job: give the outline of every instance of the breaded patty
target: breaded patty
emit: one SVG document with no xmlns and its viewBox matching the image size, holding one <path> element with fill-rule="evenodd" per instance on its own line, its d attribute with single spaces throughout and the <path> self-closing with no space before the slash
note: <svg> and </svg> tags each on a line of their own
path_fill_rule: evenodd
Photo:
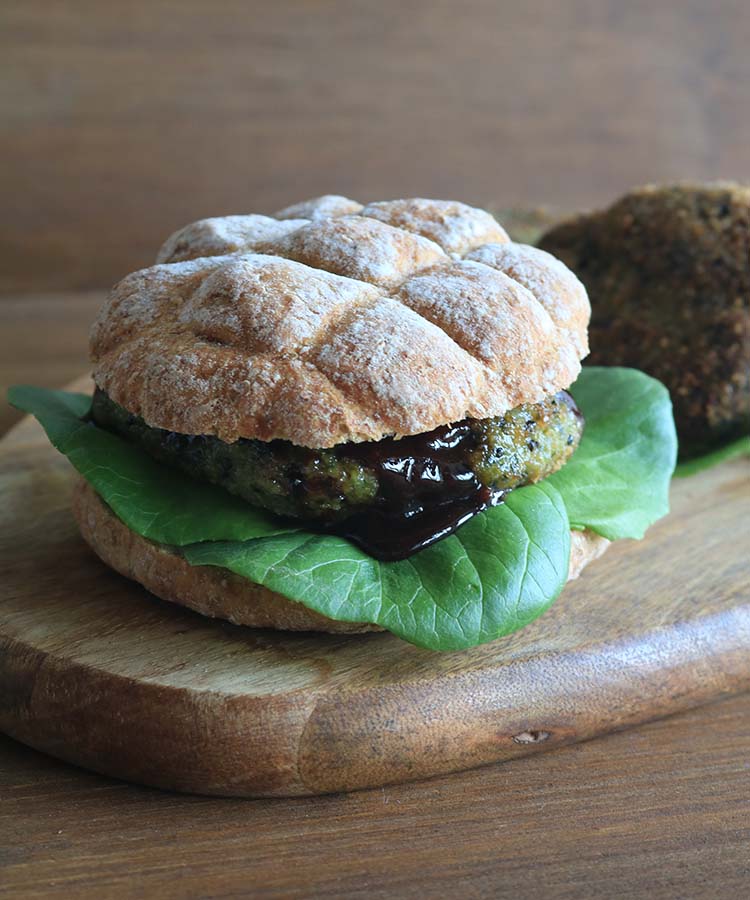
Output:
<svg viewBox="0 0 750 900">
<path fill-rule="evenodd" d="M 628 193 L 606 210 L 576 217 L 551 229 L 541 239 L 540 246 L 563 260 L 584 282 L 592 302 L 590 363 L 602 365 L 624 365 L 640 368 L 662 381 L 671 392 L 683 457 L 699 453 L 718 444 L 750 432 L 750 188 L 730 184 L 645 187 Z"/>
</svg>

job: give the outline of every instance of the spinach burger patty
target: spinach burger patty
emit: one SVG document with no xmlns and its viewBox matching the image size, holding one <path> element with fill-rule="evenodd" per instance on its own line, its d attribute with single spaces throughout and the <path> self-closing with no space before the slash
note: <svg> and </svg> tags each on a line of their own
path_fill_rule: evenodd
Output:
<svg viewBox="0 0 750 900">
<path fill-rule="evenodd" d="M 96 389 L 90 416 L 95 423 L 140 446 L 156 459 L 198 479 L 209 481 L 275 514 L 303 520 L 306 524 L 339 531 L 383 558 L 401 556 L 442 537 L 479 510 L 501 501 L 510 489 L 539 481 L 561 467 L 577 447 L 583 430 L 583 418 L 568 393 L 561 392 L 535 404 L 523 404 L 500 416 L 481 420 L 469 419 L 423 434 L 374 442 L 344 443 L 329 449 L 308 449 L 279 439 L 268 442 L 245 439 L 229 444 L 213 436 L 180 434 L 152 427 L 111 400 L 105 392 Z M 391 532 L 394 536 L 392 553 L 384 550 Z M 411 538 L 405 542 L 403 530 L 408 523 Z"/>
</svg>

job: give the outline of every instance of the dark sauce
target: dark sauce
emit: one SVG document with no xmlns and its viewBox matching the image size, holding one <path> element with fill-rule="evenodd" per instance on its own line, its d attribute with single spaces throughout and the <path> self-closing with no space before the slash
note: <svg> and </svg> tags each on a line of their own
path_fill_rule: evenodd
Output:
<svg viewBox="0 0 750 900">
<path fill-rule="evenodd" d="M 442 426 L 431 432 L 408 437 L 345 445 L 347 456 L 361 461 L 378 473 L 381 496 L 378 503 L 327 527 L 328 531 L 346 537 L 376 559 L 390 561 L 405 559 L 453 533 L 475 515 L 503 502 L 509 491 L 491 488 L 482 483 L 466 462 L 476 445 L 476 434 L 466 420 L 457 424 Z M 582 423 L 583 417 L 571 396 L 563 390 L 555 398 L 566 405 Z"/>
<path fill-rule="evenodd" d="M 483 485 L 466 463 L 470 451 L 475 445 L 476 437 L 467 423 L 440 427 L 432 432 L 399 439 L 385 439 L 377 442 L 347 445 L 347 456 L 359 460 L 378 473 L 381 491 L 378 503 L 342 521 L 328 526 L 327 530 L 350 539 L 373 557 L 385 561 L 404 559 L 451 534 L 477 513 L 501 502 L 507 491 L 494 491 Z"/>
</svg>

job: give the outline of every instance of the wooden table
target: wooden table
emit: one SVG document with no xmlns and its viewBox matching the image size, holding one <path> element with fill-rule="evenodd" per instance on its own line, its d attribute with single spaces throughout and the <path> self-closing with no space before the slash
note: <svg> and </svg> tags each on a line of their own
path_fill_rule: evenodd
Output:
<svg viewBox="0 0 750 900">
<path fill-rule="evenodd" d="M 618 897 L 738 897 L 750 895 L 750 695 L 745 695 L 593 742 L 427 782 L 353 794 L 300 800 L 245 801 L 176 796 L 116 782 L 75 769 L 0 736 L 0 897 L 172 897 L 303 896 Z M 4 297 L 0 302 L 0 386 L 19 381 L 59 385 L 84 370 L 86 330 L 102 295 Z M 16 414 L 1 408 L 0 431 L 12 424 Z"/>
<path fill-rule="evenodd" d="M 129 0 L 125 17 L 119 3 L 27 0 L 0 4 L 0 86 L 1 146 L 0 291 L 76 288 L 106 284 L 148 261 L 169 233 L 194 219 L 225 213 L 269 213 L 304 198 L 331 191 L 366 201 L 413 196 L 452 198 L 483 205 L 489 196 L 505 206 L 550 204 L 566 209 L 604 205 L 635 184 L 678 179 L 750 178 L 750 65 L 748 0 L 684 0 L 662 3 L 577 0 L 471 0 L 416 3 L 337 0 L 261 2 L 233 0 Z"/>
</svg>

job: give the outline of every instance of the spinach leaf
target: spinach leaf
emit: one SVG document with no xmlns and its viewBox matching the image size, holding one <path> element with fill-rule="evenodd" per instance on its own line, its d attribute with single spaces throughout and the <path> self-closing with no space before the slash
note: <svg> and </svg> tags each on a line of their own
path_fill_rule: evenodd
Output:
<svg viewBox="0 0 750 900">
<path fill-rule="evenodd" d="M 338 621 L 376 623 L 413 644 L 434 650 L 456 650 L 471 647 L 517 630 L 539 616 L 559 594 L 567 578 L 570 536 L 568 519 L 559 493 L 544 483 L 511 493 L 505 503 L 473 518 L 455 534 L 402 562 L 381 562 L 373 559 L 345 539 L 302 532 L 241 543 L 201 543 L 182 551 L 192 565 L 219 565 Z"/>
<path fill-rule="evenodd" d="M 179 547 L 190 564 L 221 566 L 336 620 L 378 624 L 414 644 L 436 650 L 457 650 L 488 641 L 527 625 L 553 602 L 567 579 L 571 528 L 590 528 L 607 537 L 640 537 L 645 528 L 667 511 L 667 491 L 676 456 L 676 442 L 668 393 L 659 383 L 633 369 L 585 368 L 571 391 L 588 421 L 581 445 L 564 468 L 540 484 L 512 491 L 504 504 L 476 516 L 452 536 L 402 562 L 377 562 L 345 539 L 291 528 L 217 487 L 195 481 L 160 464 L 134 446 L 82 419 L 91 405 L 88 397 L 25 387 L 11 389 L 10 402 L 38 418 L 50 438 L 128 527 L 151 540 Z"/>
<path fill-rule="evenodd" d="M 563 496 L 572 527 L 579 530 L 588 528 L 609 539 L 642 538 L 647 528 L 669 511 L 668 495 L 670 480 L 676 461 L 677 441 L 668 391 L 661 383 L 637 370 L 624 368 L 585 367 L 570 391 L 587 420 L 584 435 L 579 447 L 566 465 L 547 479 Z"/>
<path fill-rule="evenodd" d="M 33 414 L 44 428 L 51 442 L 72 464 L 130 529 L 151 540 L 169 545 L 182 545 L 204 540 L 243 540 L 289 531 L 289 526 L 278 524 L 274 519 L 221 489 L 192 479 L 155 461 L 141 449 L 83 419 L 91 407 L 91 397 L 28 386 L 10 388 L 7 399 L 16 408 Z"/>
</svg>

